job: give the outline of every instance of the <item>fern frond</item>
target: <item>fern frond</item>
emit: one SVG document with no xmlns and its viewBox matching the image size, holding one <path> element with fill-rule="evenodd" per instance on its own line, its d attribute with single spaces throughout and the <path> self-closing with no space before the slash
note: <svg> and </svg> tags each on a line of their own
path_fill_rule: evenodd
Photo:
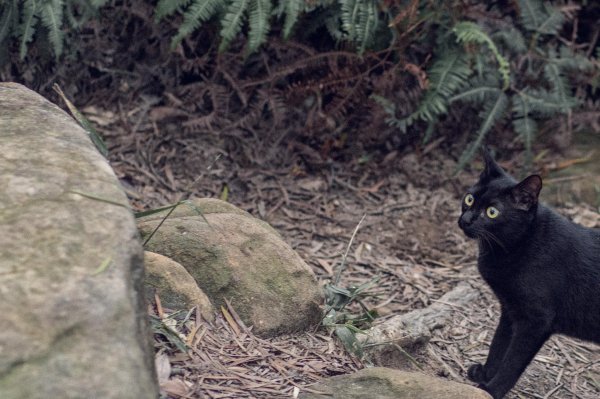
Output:
<svg viewBox="0 0 600 399">
<path fill-rule="evenodd" d="M 372 40 L 377 29 L 378 21 L 378 11 L 377 6 L 374 1 L 369 1 L 364 7 L 361 13 L 361 25 L 360 23 L 361 30 L 357 31 L 357 41 L 360 43 L 359 48 L 359 54 L 363 53 Z"/>
<path fill-rule="evenodd" d="M 530 31 L 536 31 L 543 21 L 547 16 L 540 0 L 520 0 L 518 1 L 520 12 L 521 22 L 526 29 Z"/>
<path fill-rule="evenodd" d="M 546 11 L 546 17 L 537 28 L 536 31 L 542 34 L 555 35 L 560 31 L 566 20 L 564 15 L 559 9 L 547 4 L 545 5 Z"/>
<path fill-rule="evenodd" d="M 177 10 L 181 10 L 188 6 L 192 0 L 159 0 L 155 8 L 155 19 L 157 22 L 167 16 L 174 14 Z M 195 3 L 204 3 L 196 1 Z"/>
<path fill-rule="evenodd" d="M 526 29 L 530 31 L 534 31 L 541 34 L 547 34 L 552 35 L 557 34 L 562 27 L 565 21 L 565 17 L 559 9 L 548 4 L 544 4 L 539 0 L 519 0 L 519 5 L 521 13 L 521 21 Z"/>
<path fill-rule="evenodd" d="M 20 40 L 20 50 L 19 52 L 20 58 L 22 61 L 25 57 L 27 50 L 27 45 L 32 39 L 35 32 L 35 27 L 37 22 L 38 2 L 37 0 L 25 0 L 23 4 L 23 20 L 18 29 L 19 33 L 18 33 Z"/>
<path fill-rule="evenodd" d="M 595 69 L 594 63 L 588 58 L 580 53 L 575 53 L 567 45 L 561 45 L 559 51 L 558 55 L 554 49 L 549 49 L 549 62 L 557 65 L 561 70 L 584 71 L 591 71 Z"/>
<path fill-rule="evenodd" d="M 517 95 L 513 97 L 513 105 L 512 110 L 514 119 L 512 121 L 515 132 L 520 135 L 524 143 L 526 152 L 526 156 L 529 163 L 533 141 L 537 132 L 537 125 L 534 119 L 530 115 L 532 110 L 531 110 L 529 102 L 520 92 Z"/>
<path fill-rule="evenodd" d="M 558 112 L 563 113 L 576 106 L 578 103 L 576 99 L 571 96 L 561 100 L 552 93 L 545 90 L 540 90 L 526 89 L 519 92 L 518 93 L 523 100 L 527 101 L 528 105 L 532 112 L 536 112 L 544 116 L 553 116 Z"/>
<path fill-rule="evenodd" d="M 270 26 L 269 20 L 272 6 L 271 0 L 252 0 L 249 12 L 249 24 L 250 28 L 248 34 L 247 54 L 252 53 L 266 41 L 266 37 Z"/>
<path fill-rule="evenodd" d="M 552 87 L 551 91 L 554 98 L 558 99 L 559 103 L 565 104 L 565 108 L 563 112 L 572 107 L 567 104 L 570 104 L 573 99 L 571 99 L 570 91 L 567 83 L 566 78 L 561 72 L 557 64 L 551 63 L 547 63 L 544 67 L 544 74 L 546 78 Z"/>
<path fill-rule="evenodd" d="M 492 95 L 498 95 L 501 90 L 499 87 L 486 85 L 474 85 L 469 89 L 465 90 L 454 96 L 449 99 L 450 102 L 459 101 L 464 101 L 472 103 L 482 103 L 489 99 Z"/>
<path fill-rule="evenodd" d="M 429 72 L 430 88 L 425 95 L 416 111 L 402 121 L 405 126 L 410 126 L 414 121 L 418 119 L 430 122 L 436 119 L 438 115 L 446 113 L 450 97 L 455 94 L 458 90 L 466 85 L 467 79 L 472 73 L 467 61 L 465 54 L 457 48 L 452 48 L 445 51 L 437 61 L 432 66 Z"/>
<path fill-rule="evenodd" d="M 302 2 L 297 0 L 285 0 L 284 8 L 283 8 L 285 15 L 285 19 L 282 32 L 284 39 L 288 39 L 297 20 L 301 10 Z"/>
<path fill-rule="evenodd" d="M 361 4 L 362 4 L 360 0 L 345 0 L 340 2 L 341 4 L 341 15 L 342 27 L 345 32 L 350 40 L 355 40 L 356 36 L 356 32 L 355 27 L 358 26 L 358 23 L 360 15 Z"/>
<path fill-rule="evenodd" d="M 98 9 L 104 6 L 109 1 L 107 0 L 90 0 L 90 4 L 95 8 Z"/>
<path fill-rule="evenodd" d="M 502 45 L 508 50 L 516 54 L 521 54 L 527 51 L 527 48 L 524 36 L 519 30 L 511 26 L 511 27 L 497 31 L 489 36 L 496 42 Z"/>
<path fill-rule="evenodd" d="M 348 40 L 352 41 L 358 44 L 359 48 L 359 53 L 363 53 L 375 34 L 378 22 L 378 13 L 377 4 L 372 0 L 341 0 L 341 11 L 342 29 L 346 32 Z"/>
<path fill-rule="evenodd" d="M 461 22 L 454 27 L 452 31 L 455 33 L 458 42 L 463 43 L 474 43 L 486 45 L 495 57 L 499 65 L 498 69 L 503 81 L 503 89 L 506 90 L 510 84 L 510 69 L 509 62 L 500 53 L 492 39 L 476 24 L 472 22 Z"/>
<path fill-rule="evenodd" d="M 4 41 L 17 26 L 18 24 L 18 7 L 17 0 L 9 0 L 0 10 L 3 12 L 0 16 L 0 43 L 3 43 Z"/>
<path fill-rule="evenodd" d="M 482 122 L 476 138 L 466 150 L 462 153 L 457 166 L 457 170 L 460 170 L 472 159 L 476 152 L 481 146 L 485 137 L 494 124 L 503 117 L 509 101 L 507 95 L 501 90 L 496 98 L 496 99 L 490 102 L 486 103 L 481 113 L 482 118 Z"/>
<path fill-rule="evenodd" d="M 221 37 L 221 42 L 219 48 L 220 52 L 224 51 L 235 37 L 240 31 L 244 20 L 245 13 L 248 7 L 249 0 L 234 0 L 229 4 L 225 15 L 222 19 L 221 24 L 222 28 L 220 33 Z"/>
<path fill-rule="evenodd" d="M 214 15 L 215 15 L 221 6 L 221 0 L 195 0 L 184 13 L 184 20 L 180 27 L 176 36 L 172 39 L 171 46 L 173 48 L 177 46 L 183 39 L 194 31 L 207 21 Z"/>
<path fill-rule="evenodd" d="M 48 36 L 54 53 L 57 58 L 62 54 L 64 34 L 62 31 L 61 27 L 63 19 L 63 0 L 46 0 L 42 2 L 42 6 L 40 10 L 42 24 L 48 29 Z"/>
</svg>

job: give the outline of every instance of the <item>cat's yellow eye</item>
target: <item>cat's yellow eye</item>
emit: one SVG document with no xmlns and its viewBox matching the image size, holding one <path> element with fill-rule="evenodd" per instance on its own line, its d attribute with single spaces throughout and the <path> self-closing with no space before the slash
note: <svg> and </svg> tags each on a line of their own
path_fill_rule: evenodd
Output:
<svg viewBox="0 0 600 399">
<path fill-rule="evenodd" d="M 489 218 L 493 219 L 499 216 L 500 213 L 498 209 L 492 206 L 491 206 L 487 208 L 486 213 Z"/>
<path fill-rule="evenodd" d="M 473 205 L 475 200 L 472 194 L 467 194 L 464 199 L 465 204 L 470 207 L 471 206 Z"/>
</svg>

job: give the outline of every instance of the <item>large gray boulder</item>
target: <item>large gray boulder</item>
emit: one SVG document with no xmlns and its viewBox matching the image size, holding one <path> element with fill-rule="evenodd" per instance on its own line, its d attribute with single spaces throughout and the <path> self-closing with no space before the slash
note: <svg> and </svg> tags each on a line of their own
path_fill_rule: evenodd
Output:
<svg viewBox="0 0 600 399">
<path fill-rule="evenodd" d="M 490 395 L 483 391 L 472 386 L 433 377 L 421 373 L 407 372 L 389 368 L 375 367 L 361 370 L 352 374 L 338 376 L 329 378 L 311 387 L 311 392 L 301 393 L 299 399 L 443 399 L 491 399 Z"/>
<path fill-rule="evenodd" d="M 193 206 L 181 205 L 166 220 L 147 244 L 148 250 L 167 256 L 182 265 L 190 274 L 216 307 L 225 306 L 227 299 L 244 322 L 258 335 L 267 336 L 303 330 L 318 323 L 321 316 L 320 304 L 322 300 L 321 291 L 310 268 L 289 245 L 285 243 L 271 226 L 228 203 L 214 199 L 197 199 L 192 201 Z M 137 225 L 143 237 L 148 237 L 161 220 L 164 213 L 142 218 Z"/>
<path fill-rule="evenodd" d="M 59 108 L 35 93 L 18 84 L 0 83 L 0 393 L 1 399 L 96 398 L 156 398 L 158 394 L 149 332 L 143 297 L 143 255 L 132 214 L 117 180 L 106 160 L 99 154 L 83 129 Z"/>
</svg>

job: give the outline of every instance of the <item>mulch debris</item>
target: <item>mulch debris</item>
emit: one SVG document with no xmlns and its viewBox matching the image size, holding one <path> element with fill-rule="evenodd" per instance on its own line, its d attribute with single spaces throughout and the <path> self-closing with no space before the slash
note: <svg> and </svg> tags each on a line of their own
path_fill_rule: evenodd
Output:
<svg viewBox="0 0 600 399">
<path fill-rule="evenodd" d="M 381 319 L 427 306 L 462 281 L 468 281 L 481 291 L 480 300 L 467 307 L 456 307 L 452 323 L 435 331 L 426 353 L 417 359 L 426 372 L 463 383 L 468 365 L 485 359 L 498 317 L 498 305 L 476 270 L 476 244 L 461 234 L 456 224 L 462 190 L 477 177 L 474 172 L 464 172 L 452 178 L 455 162 L 434 146 L 419 157 L 412 153 L 366 154 L 358 149 L 343 160 L 324 159 L 292 133 L 275 146 L 265 148 L 256 137 L 235 130 L 222 135 L 204 131 L 193 135 L 173 125 L 158 124 L 147 116 L 153 111 L 142 104 L 128 110 L 116 105 L 113 109 L 86 108 L 85 113 L 96 124 L 108 143 L 111 163 L 136 209 L 147 209 L 175 202 L 189 196 L 221 197 L 271 224 L 311 267 L 321 282 L 329 282 L 336 272 L 354 229 L 362 216 L 366 216 L 357 234 L 341 276 L 341 286 L 355 286 L 378 277 L 378 282 L 364 304 L 377 310 Z M 190 347 L 187 353 L 175 349 L 157 335 L 155 343 L 161 388 L 169 398 L 291 398 L 325 377 L 354 372 L 368 364 L 347 353 L 331 333 L 322 328 L 309 332 L 268 339 L 257 338 L 235 315 L 235 308 L 223 309 L 212 325 L 192 315 L 173 327 Z M 594 399 L 600 397 L 600 347 L 564 337 L 553 337 L 543 348 L 508 398 L 567 398 Z M 600 222 L 590 208 L 572 206 L 562 210 L 571 216 L 588 215 L 583 222 L 600 227 Z"/>
</svg>

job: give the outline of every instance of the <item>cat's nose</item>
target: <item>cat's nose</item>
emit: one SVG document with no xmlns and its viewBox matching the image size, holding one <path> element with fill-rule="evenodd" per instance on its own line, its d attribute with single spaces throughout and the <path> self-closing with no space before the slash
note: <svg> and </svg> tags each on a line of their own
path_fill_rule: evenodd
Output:
<svg viewBox="0 0 600 399">
<path fill-rule="evenodd" d="M 461 216 L 459 220 L 459 225 L 471 225 L 476 216 L 473 212 L 469 211 L 465 211 Z"/>
</svg>

